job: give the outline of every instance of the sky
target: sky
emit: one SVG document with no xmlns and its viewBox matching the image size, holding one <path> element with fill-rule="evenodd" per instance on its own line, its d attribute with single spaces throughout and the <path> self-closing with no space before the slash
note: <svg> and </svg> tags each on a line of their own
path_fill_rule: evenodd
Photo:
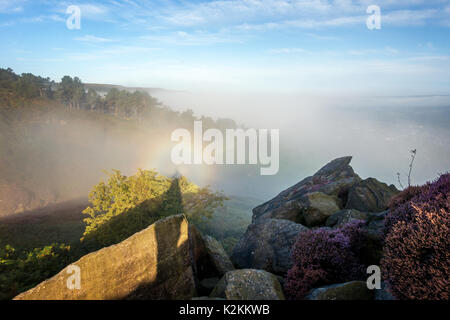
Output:
<svg viewBox="0 0 450 320">
<path fill-rule="evenodd" d="M 197 91 L 258 92 L 300 92 L 316 95 L 326 94 L 388 96 L 450 95 L 450 1 L 444 0 L 326 0 L 260 0 L 182 1 L 160 0 L 153 1 L 127 0 L 86 1 L 20 0 L 0 0 L 1 68 L 11 67 L 17 73 L 30 72 L 58 80 L 66 74 L 80 77 L 84 82 L 111 83 L 131 86 L 158 87 L 175 90 Z M 381 28 L 370 30 L 365 23 L 368 18 L 367 8 L 371 5 L 379 6 L 381 14 Z M 72 5 L 78 6 L 81 12 L 80 29 L 69 29 L 66 22 L 70 15 L 66 9 Z"/>
<path fill-rule="evenodd" d="M 418 149 L 414 178 L 415 183 L 422 183 L 449 169 L 450 109 L 450 0 L 252 0 L 188 1 L 160 0 L 152 1 L 130 0 L 79 1 L 31 0 L 0 0 L 0 33 L 1 41 L 0 68 L 10 67 L 17 73 L 29 72 L 59 81 L 64 75 L 77 76 L 85 83 L 103 83 L 166 89 L 155 96 L 165 104 L 177 110 L 192 109 L 196 115 L 231 118 L 247 127 L 280 129 L 281 159 L 280 173 L 261 184 L 242 177 L 238 183 L 232 179 L 223 179 L 231 191 L 239 193 L 253 190 L 256 194 L 275 194 L 313 172 L 335 157 L 354 155 L 353 167 L 363 177 L 374 176 L 387 183 L 396 183 L 396 172 L 403 172 L 409 162 L 409 150 Z M 366 10 L 375 4 L 380 10 L 380 29 L 369 29 L 366 22 L 372 13 Z M 68 28 L 73 21 L 67 11 L 71 5 L 80 8 L 80 29 Z M 422 109 L 434 106 L 441 110 Z M 421 107 L 410 111 L 407 107 Z"/>
</svg>

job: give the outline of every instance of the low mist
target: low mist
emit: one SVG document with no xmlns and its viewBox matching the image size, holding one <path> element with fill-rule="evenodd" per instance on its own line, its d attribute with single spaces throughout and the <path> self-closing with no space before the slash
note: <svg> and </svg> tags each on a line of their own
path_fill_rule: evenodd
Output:
<svg viewBox="0 0 450 320">
<path fill-rule="evenodd" d="M 190 107 L 197 114 L 202 114 L 213 117 L 230 117 L 246 127 L 280 129 L 280 169 L 278 175 L 259 177 L 259 171 L 249 167 L 246 176 L 226 177 L 214 181 L 214 185 L 228 192 L 244 194 L 266 200 L 289 186 L 314 173 L 332 159 L 347 155 L 353 155 L 352 166 L 362 178 L 373 177 L 399 188 L 397 172 L 401 174 L 402 184 L 406 186 L 410 160 L 410 151 L 417 148 L 417 155 L 413 168 L 411 179 L 413 184 L 420 184 L 434 179 L 450 167 L 450 151 L 447 147 L 450 141 L 450 96 L 387 97 L 374 97 L 360 96 L 278 93 L 226 93 L 161 92 L 155 95 L 165 103 L 179 110 Z M 215 169 L 220 172 L 219 166 Z"/>
<path fill-rule="evenodd" d="M 319 96 L 286 94 L 230 94 L 160 91 L 154 95 L 165 104 L 178 111 L 192 109 L 198 118 L 204 115 L 214 118 L 231 118 L 246 128 L 280 129 L 280 166 L 278 174 L 271 176 L 260 176 L 260 165 L 174 165 L 169 155 L 175 143 L 170 140 L 171 132 L 181 125 L 175 123 L 170 119 L 159 119 L 155 122 L 140 123 L 93 112 L 48 112 L 36 119 L 32 118 L 12 136 L 16 141 L 11 140 L 6 143 L 7 136 L 2 137 L 5 144 L 15 144 L 8 158 L 11 163 L 3 162 L 2 205 L 4 215 L 75 198 L 86 199 L 93 186 L 106 177 L 104 170 L 116 169 L 127 175 L 134 174 L 139 169 L 156 169 L 159 173 L 170 176 L 178 172 L 199 185 L 209 185 L 216 190 L 223 190 L 226 194 L 251 197 L 265 201 L 319 169 L 334 158 L 349 155 L 353 156 L 352 166 L 362 178 L 374 177 L 381 181 L 398 186 L 397 171 L 401 174 L 402 183 L 406 186 L 411 149 L 418 149 L 411 177 L 413 184 L 420 184 L 433 179 L 450 167 L 450 151 L 446 146 L 450 144 L 449 107 L 444 107 L 447 97 L 391 98 L 380 98 L 376 99 L 339 97 L 326 99 Z M 182 126 L 189 130 L 193 130 L 193 123 L 186 122 Z"/>
</svg>

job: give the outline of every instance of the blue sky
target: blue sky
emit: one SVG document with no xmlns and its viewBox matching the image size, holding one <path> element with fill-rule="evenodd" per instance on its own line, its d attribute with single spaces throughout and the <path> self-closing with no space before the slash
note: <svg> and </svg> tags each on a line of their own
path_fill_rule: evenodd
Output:
<svg viewBox="0 0 450 320">
<path fill-rule="evenodd" d="M 96 82 L 186 90 L 275 91 L 385 95 L 450 95 L 450 1 L 438 0 L 357 0 L 301 0 L 143 1 L 54 1 L 0 0 L 1 67 L 12 67 L 17 73 L 28 72 L 59 79 L 66 74 L 79 76 L 84 82 Z M 381 30 L 369 30 L 366 25 L 368 5 L 378 5 L 381 10 Z M 81 30 L 68 30 L 66 8 L 76 4 L 81 10 Z"/>
</svg>

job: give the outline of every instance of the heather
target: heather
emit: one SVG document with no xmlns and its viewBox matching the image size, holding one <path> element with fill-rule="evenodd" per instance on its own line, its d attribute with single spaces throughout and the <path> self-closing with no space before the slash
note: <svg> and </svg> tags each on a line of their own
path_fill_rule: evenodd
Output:
<svg viewBox="0 0 450 320">
<path fill-rule="evenodd" d="M 449 235 L 450 219 L 449 215 L 450 203 L 450 173 L 444 174 L 438 179 L 421 187 L 408 188 L 391 201 L 390 212 L 386 221 L 386 235 L 384 251 L 384 256 L 382 260 L 382 269 L 391 291 L 398 299 L 448 300 L 449 296 L 450 260 L 450 246 Z"/>
<path fill-rule="evenodd" d="M 362 241 L 364 232 L 363 229 L 363 222 L 359 221 L 352 221 L 341 228 L 335 229 L 321 228 L 300 233 L 293 248 L 292 253 L 293 266 L 288 272 L 286 281 L 285 290 L 287 297 L 291 299 L 303 299 L 308 292 L 313 288 L 334 283 L 344 282 L 352 280 L 363 279 L 365 274 L 365 265 L 359 260 L 359 253 L 363 248 Z"/>
</svg>

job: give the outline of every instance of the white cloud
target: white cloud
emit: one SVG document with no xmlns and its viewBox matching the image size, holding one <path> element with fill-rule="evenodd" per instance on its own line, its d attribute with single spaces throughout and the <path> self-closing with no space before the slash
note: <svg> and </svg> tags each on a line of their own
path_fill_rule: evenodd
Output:
<svg viewBox="0 0 450 320">
<path fill-rule="evenodd" d="M 52 15 L 45 15 L 33 16 L 22 18 L 19 21 L 22 23 L 30 23 L 51 22 L 65 22 L 66 20 L 62 17 L 58 15 L 54 14 Z"/>
<path fill-rule="evenodd" d="M 0 0 L 0 13 L 16 13 L 21 12 L 25 9 L 23 9 L 24 0 Z"/>
<path fill-rule="evenodd" d="M 111 46 L 113 47 L 105 48 L 100 50 L 96 50 L 89 52 L 70 53 L 67 57 L 69 60 L 78 61 L 104 60 L 105 60 L 105 57 L 111 57 L 116 56 L 120 57 L 127 56 L 131 61 L 133 58 L 133 56 L 140 56 L 144 54 L 159 50 L 159 48 L 150 47 L 134 46 Z"/>
<path fill-rule="evenodd" d="M 304 53 L 307 51 L 301 48 L 280 48 L 278 49 L 273 49 L 269 50 L 269 53 L 278 54 L 291 54 L 300 53 Z"/>
<path fill-rule="evenodd" d="M 250 29 L 258 29 L 271 28 L 288 24 L 303 28 L 309 28 L 343 26 L 363 22 L 367 19 L 366 8 L 372 4 L 373 0 L 361 0 L 357 1 L 341 0 L 320 1 L 316 0 L 231 0 L 229 1 L 216 1 L 196 3 L 185 2 L 181 5 L 171 7 L 160 14 L 161 19 L 167 23 L 178 26 L 192 26 L 215 25 L 241 26 Z M 431 18 L 442 19 L 442 12 L 448 12 L 447 7 L 440 10 L 422 9 L 424 5 L 434 5 L 441 8 L 444 1 L 434 0 L 406 0 L 402 1 L 382 0 L 376 2 L 382 8 L 382 17 L 388 23 L 401 25 L 422 24 Z"/>
<path fill-rule="evenodd" d="M 382 15 L 382 24 L 386 23 L 390 25 L 406 26 L 415 25 L 425 25 L 428 20 L 438 17 L 439 10 L 433 9 L 429 9 L 425 10 L 401 10 L 395 11 Z"/>
<path fill-rule="evenodd" d="M 178 31 L 167 34 L 159 35 L 154 35 L 142 36 L 141 39 L 148 40 L 155 42 L 174 45 L 190 46 L 213 45 L 211 44 L 223 43 L 240 42 L 241 40 L 234 38 L 229 34 L 225 32 L 209 33 L 211 32 L 196 32 L 190 33 L 183 31 Z"/>
<path fill-rule="evenodd" d="M 75 38 L 76 41 L 88 42 L 101 43 L 107 42 L 111 42 L 115 41 L 114 39 L 110 39 L 106 38 L 98 37 L 91 35 L 86 35 L 84 36 Z"/>
<path fill-rule="evenodd" d="M 307 33 L 306 35 L 311 38 L 319 40 L 330 41 L 334 41 L 341 40 L 341 38 L 340 37 L 325 35 L 313 33 Z"/>
<path fill-rule="evenodd" d="M 385 49 L 387 53 L 391 54 L 395 54 L 394 55 L 399 53 L 399 50 L 396 49 L 389 46 L 388 45 Z"/>
</svg>

